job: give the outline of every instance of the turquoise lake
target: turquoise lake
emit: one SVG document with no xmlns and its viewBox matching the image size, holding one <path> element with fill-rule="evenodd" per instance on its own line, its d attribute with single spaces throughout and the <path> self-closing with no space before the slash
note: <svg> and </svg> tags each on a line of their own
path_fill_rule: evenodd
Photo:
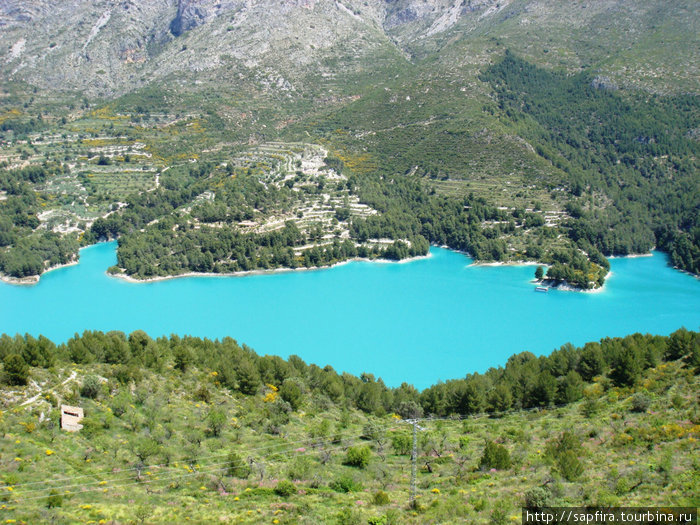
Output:
<svg viewBox="0 0 700 525">
<path fill-rule="evenodd" d="M 445 249 L 432 248 L 430 257 L 403 263 L 353 262 L 328 269 L 235 277 L 190 277 L 147 283 L 132 283 L 107 276 L 105 270 L 116 262 L 116 242 L 99 244 L 82 250 L 80 264 L 51 271 L 34 286 L 19 286 L 0 283 L 0 332 L 42 334 L 59 343 L 86 329 L 131 331 L 142 328 L 153 337 L 174 333 L 216 338 L 231 336 L 255 349 L 259 354 L 298 355 L 308 362 L 357 374 L 368 371 L 394 387 L 406 380 L 419 388 L 503 364 L 511 354 L 526 350 L 545 355 L 568 341 L 577 345 L 608 336 L 621 336 L 637 332 L 667 335 L 682 326 L 697 331 L 700 327 L 700 280 L 669 268 L 661 252 L 649 257 L 612 259 L 612 274 L 600 294 L 552 290 L 548 293 L 533 292 L 534 266 L 472 266 L 468 257 Z"/>
</svg>

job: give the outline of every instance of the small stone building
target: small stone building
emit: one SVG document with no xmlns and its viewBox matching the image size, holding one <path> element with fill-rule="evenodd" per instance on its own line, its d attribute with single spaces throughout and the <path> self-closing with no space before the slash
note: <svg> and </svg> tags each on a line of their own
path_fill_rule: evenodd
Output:
<svg viewBox="0 0 700 525">
<path fill-rule="evenodd" d="M 83 408 L 65 405 L 61 405 L 61 428 L 64 430 L 73 432 L 78 431 L 84 427 L 80 422 L 84 416 Z"/>
</svg>

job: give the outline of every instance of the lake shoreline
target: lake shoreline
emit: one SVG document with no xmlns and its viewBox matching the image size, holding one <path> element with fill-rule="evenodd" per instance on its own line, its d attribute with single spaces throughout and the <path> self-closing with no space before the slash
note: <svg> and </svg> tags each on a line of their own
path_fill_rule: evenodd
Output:
<svg viewBox="0 0 700 525">
<path fill-rule="evenodd" d="M 38 284 L 42 276 L 52 271 L 59 269 L 77 265 L 79 264 L 79 256 L 68 263 L 55 265 L 48 268 L 39 275 L 34 275 L 20 278 L 6 275 L 0 275 L 0 281 L 13 285 L 20 286 L 32 286 Z"/>
<path fill-rule="evenodd" d="M 534 285 L 545 286 L 552 289 L 569 292 L 600 293 L 604 292 L 609 278 L 613 276 L 613 272 L 609 271 L 605 277 L 605 281 L 603 285 L 595 288 L 584 288 L 570 285 L 569 283 L 547 279 L 540 279 L 542 280 L 533 279 L 528 282 Z M 514 267 L 541 266 L 546 269 L 549 265 L 544 263 L 529 261 L 507 261 L 499 262 L 475 262 L 469 265 L 473 267 Z M 625 258 L 650 257 L 654 254 L 649 254 L 643 254 L 627 256 L 621 256 L 617 258 Z"/>
<path fill-rule="evenodd" d="M 605 281 L 603 285 L 596 288 L 587 289 L 573 286 L 567 283 L 563 283 L 556 281 L 544 279 L 539 281 L 535 279 L 531 280 L 530 283 L 542 286 L 547 286 L 552 289 L 568 292 L 581 292 L 591 294 L 596 294 L 604 292 L 606 288 L 609 279 L 614 275 L 612 271 L 609 271 L 605 277 Z"/>
<path fill-rule="evenodd" d="M 220 273 L 208 272 L 189 272 L 176 275 L 164 276 L 158 276 L 145 279 L 141 279 L 133 277 L 124 273 L 111 273 L 105 272 L 108 276 L 123 280 L 132 283 L 141 284 L 157 282 L 190 277 L 242 277 L 260 275 L 270 275 L 297 272 L 326 270 L 348 264 L 352 262 L 365 262 L 385 264 L 403 264 L 413 262 L 422 259 L 427 259 L 432 256 L 430 252 L 426 255 L 417 256 L 404 259 L 398 261 L 389 259 L 373 259 L 356 257 L 324 266 L 291 268 L 260 269 L 244 271 Z"/>
<path fill-rule="evenodd" d="M 381 259 L 375 259 L 356 257 L 329 265 L 313 267 L 262 269 L 234 272 L 221 273 L 209 272 L 189 272 L 176 275 L 158 276 L 145 279 L 140 279 L 121 273 L 112 274 L 105 272 L 108 276 L 132 283 L 148 283 L 188 277 L 241 277 L 259 275 L 270 275 L 294 272 L 323 270 L 332 268 L 353 262 L 362 262 L 403 264 L 431 257 L 431 252 L 425 255 L 412 257 L 400 260 Z M 446 246 L 431 245 L 458 253 L 473 260 L 467 267 L 503 267 L 538 266 L 549 267 L 546 263 L 522 260 L 516 261 L 496 261 L 484 262 L 474 261 L 473 256 L 463 250 L 455 250 Z M 33 286 L 38 284 L 42 276 L 54 270 L 77 265 L 81 262 L 79 256 L 68 263 L 51 266 L 41 274 L 19 278 L 0 274 L 0 281 L 14 286 Z M 564 291 L 577 291 L 591 293 L 598 293 L 604 291 L 605 284 L 601 287 L 593 289 L 584 289 L 564 283 L 556 285 L 550 285 L 550 287 Z M 653 257 L 653 253 L 608 256 L 608 259 L 616 259 L 648 257 Z M 700 276 L 687 272 L 676 267 L 672 267 L 676 270 L 700 279 Z M 80 248 L 81 251 L 101 243 L 91 245 Z M 606 276 L 606 280 L 613 275 L 610 271 Z M 533 279 L 532 284 L 538 284 Z"/>
<path fill-rule="evenodd" d="M 549 265 L 544 263 L 529 261 L 496 261 L 492 262 L 474 262 L 468 266 L 496 267 L 509 266 L 541 266 L 545 267 Z"/>
</svg>

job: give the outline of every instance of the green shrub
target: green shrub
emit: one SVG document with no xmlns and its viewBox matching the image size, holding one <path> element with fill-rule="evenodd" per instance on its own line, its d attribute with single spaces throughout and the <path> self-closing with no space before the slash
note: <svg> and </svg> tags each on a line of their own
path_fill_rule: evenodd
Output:
<svg viewBox="0 0 700 525">
<path fill-rule="evenodd" d="M 91 399 L 95 399 L 99 396 L 101 389 L 101 381 L 97 376 L 93 375 L 87 375 L 83 380 L 80 391 L 81 396 Z"/>
<path fill-rule="evenodd" d="M 287 480 L 280 480 L 274 490 L 275 494 L 276 494 L 282 497 L 288 497 L 292 495 L 297 493 L 297 489 L 295 485 L 291 481 Z"/>
<path fill-rule="evenodd" d="M 20 479 L 18 475 L 14 473 L 8 473 L 3 476 L 3 481 L 5 485 L 10 486 L 16 485 L 19 483 L 19 479 Z"/>
<path fill-rule="evenodd" d="M 486 508 L 487 503 L 485 499 L 483 498 L 477 498 L 473 500 L 471 500 L 471 504 L 473 505 L 474 509 L 476 512 L 480 512 Z"/>
<path fill-rule="evenodd" d="M 305 456 L 299 456 L 293 460 L 288 472 L 288 477 L 292 480 L 303 480 L 308 479 L 311 473 L 312 467 L 311 461 L 309 457 Z"/>
<path fill-rule="evenodd" d="M 81 420 L 83 427 L 81 434 L 87 437 L 91 437 L 95 435 L 101 431 L 104 427 L 100 421 L 93 418 L 88 417 Z"/>
<path fill-rule="evenodd" d="M 558 470 L 567 481 L 574 481 L 580 477 L 583 473 L 583 466 L 576 453 L 570 450 L 567 450 L 560 455 L 557 460 Z"/>
<path fill-rule="evenodd" d="M 333 523 L 337 525 L 361 525 L 363 522 L 361 517 L 358 512 L 348 508 L 345 508 L 335 515 L 335 519 Z"/>
<path fill-rule="evenodd" d="M 373 500 L 372 500 L 375 505 L 387 505 L 390 501 L 389 497 L 387 493 L 381 490 L 378 490 L 373 496 Z"/>
<path fill-rule="evenodd" d="M 202 385 L 195 391 L 194 396 L 195 400 L 201 401 L 207 403 L 211 402 L 211 394 L 205 385 Z"/>
<path fill-rule="evenodd" d="M 139 505 L 135 510 L 135 515 L 139 523 L 145 523 L 152 515 L 154 510 L 152 506 L 146 505 Z"/>
<path fill-rule="evenodd" d="M 21 355 L 14 353 L 16 354 L 9 354 L 5 357 L 4 362 L 5 381 L 10 385 L 26 385 L 29 377 L 29 367 Z"/>
<path fill-rule="evenodd" d="M 54 508 L 61 507 L 63 502 L 63 497 L 57 491 L 52 489 L 47 499 L 47 508 Z"/>
<path fill-rule="evenodd" d="M 549 457 L 557 461 L 559 457 L 566 452 L 571 451 L 577 456 L 583 452 L 580 441 L 571 431 L 564 431 L 560 436 L 560 437 L 548 443 L 546 448 L 546 452 Z"/>
<path fill-rule="evenodd" d="M 120 365 L 115 368 L 113 375 L 117 382 L 123 385 L 128 385 L 131 381 L 137 383 L 141 380 L 142 376 L 142 372 L 137 366 L 133 365 Z"/>
<path fill-rule="evenodd" d="M 120 417 L 125 414 L 128 410 L 132 401 L 131 395 L 125 390 L 122 390 L 112 399 L 109 405 L 112 411 L 115 416 Z"/>
<path fill-rule="evenodd" d="M 351 447 L 348 449 L 344 463 L 346 465 L 355 467 L 363 469 L 366 468 L 369 463 L 371 456 L 371 452 L 368 446 L 362 446 L 360 447 Z"/>
<path fill-rule="evenodd" d="M 545 486 L 541 487 L 535 487 L 529 490 L 525 494 L 525 507 L 532 508 L 542 508 L 552 506 L 552 495 L 550 489 Z"/>
<path fill-rule="evenodd" d="M 286 379 L 279 390 L 280 397 L 285 401 L 296 411 L 301 405 L 303 401 L 303 392 L 297 381 L 288 379 Z"/>
<path fill-rule="evenodd" d="M 581 406 L 581 412 L 586 418 L 590 419 L 598 413 L 601 407 L 600 402 L 596 399 L 590 398 L 586 398 Z"/>
<path fill-rule="evenodd" d="M 674 394 L 671 399 L 672 406 L 677 410 L 681 410 L 684 406 L 685 405 L 685 401 L 683 397 L 677 394 Z"/>
<path fill-rule="evenodd" d="M 551 441 L 547 444 L 546 451 L 547 457 L 554 461 L 560 474 L 568 481 L 573 481 L 579 478 L 583 472 L 583 466 L 579 458 L 583 453 L 583 449 L 580 440 L 576 435 L 569 431 L 565 431 L 556 439 Z"/>
<path fill-rule="evenodd" d="M 50 392 L 46 392 L 43 396 L 49 404 L 53 407 L 58 407 L 58 400 L 57 398 L 54 394 Z"/>
<path fill-rule="evenodd" d="M 506 510 L 503 506 L 497 506 L 492 512 L 490 518 L 490 523 L 493 525 L 506 525 L 508 522 L 508 514 Z"/>
<path fill-rule="evenodd" d="M 212 408 L 207 415 L 207 419 L 209 426 L 207 430 L 212 436 L 217 437 L 220 435 L 226 423 L 227 419 L 226 413 L 222 410 L 217 408 Z"/>
<path fill-rule="evenodd" d="M 626 477 L 620 477 L 615 484 L 615 495 L 622 496 L 630 492 L 631 488 L 629 479 Z"/>
<path fill-rule="evenodd" d="M 227 459 L 228 464 L 227 467 L 227 472 L 229 476 L 235 477 L 241 479 L 246 479 L 250 476 L 251 468 L 249 464 L 236 452 L 229 452 Z"/>
<path fill-rule="evenodd" d="M 641 413 L 645 413 L 649 408 L 651 404 L 651 399 L 648 395 L 644 393 L 638 392 L 632 396 L 631 409 L 632 412 Z"/>
<path fill-rule="evenodd" d="M 412 445 L 412 439 L 410 435 L 404 434 L 395 434 L 391 439 L 392 444 L 395 454 L 400 455 L 408 455 L 411 453 Z"/>
<path fill-rule="evenodd" d="M 487 441 L 483 454 L 480 461 L 480 468 L 485 470 L 488 469 L 496 469 L 500 470 L 509 468 L 511 464 L 510 455 L 508 451 L 504 446 L 491 441 Z"/>
<path fill-rule="evenodd" d="M 69 389 L 65 394 L 64 400 L 69 404 L 74 405 L 78 403 L 80 398 L 79 388 L 77 384 L 72 384 Z"/>
<path fill-rule="evenodd" d="M 334 491 L 343 493 L 356 492 L 363 490 L 363 485 L 355 480 L 348 476 L 343 476 L 329 483 L 329 487 Z"/>
</svg>

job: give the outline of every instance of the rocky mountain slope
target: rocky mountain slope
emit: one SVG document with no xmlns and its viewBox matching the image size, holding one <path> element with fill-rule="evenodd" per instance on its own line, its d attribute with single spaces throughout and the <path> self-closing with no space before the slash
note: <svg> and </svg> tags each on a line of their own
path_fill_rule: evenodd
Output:
<svg viewBox="0 0 700 525">
<path fill-rule="evenodd" d="M 583 66 L 596 66 L 622 83 L 640 83 L 657 90 L 697 91 L 699 21 L 692 13 L 692 2 L 588 0 L 564 3 L 538 0 L 248 0 L 118 0 L 31 0 L 4 0 L 0 2 L 0 71 L 3 79 L 22 80 L 45 87 L 86 91 L 90 95 L 113 96 L 159 80 L 176 79 L 188 87 L 193 81 L 237 84 L 247 80 L 264 89 L 269 86 L 293 93 L 358 71 L 368 73 L 388 65 L 400 67 L 436 52 L 439 58 L 458 63 L 489 60 L 497 41 L 543 64 L 574 69 Z"/>
</svg>

